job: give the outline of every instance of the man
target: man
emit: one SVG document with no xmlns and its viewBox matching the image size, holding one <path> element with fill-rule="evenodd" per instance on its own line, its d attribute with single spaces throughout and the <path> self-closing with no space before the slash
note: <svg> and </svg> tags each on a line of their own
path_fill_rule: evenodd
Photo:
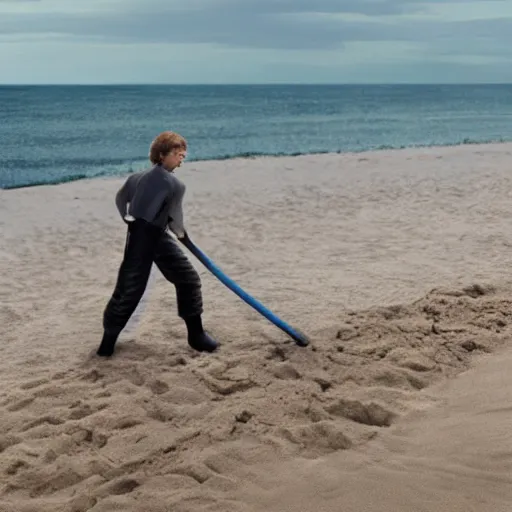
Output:
<svg viewBox="0 0 512 512">
<path fill-rule="evenodd" d="M 176 178 L 174 172 L 186 157 L 187 141 L 177 133 L 166 131 L 156 137 L 150 147 L 149 157 L 153 168 L 130 175 L 116 196 L 115 202 L 121 216 L 128 226 L 124 257 L 120 267 L 114 292 L 105 309 L 103 319 L 104 335 L 96 354 L 105 357 L 112 356 L 117 339 L 144 294 L 153 261 L 167 280 L 175 285 L 176 290 L 178 314 L 186 322 L 189 346 L 198 351 L 213 352 L 218 346 L 217 342 L 203 330 L 201 316 L 203 309 L 200 277 L 178 244 L 166 230 L 168 228 L 180 239 L 187 237 L 183 219 L 182 203 L 185 190 L 184 184 Z"/>
</svg>

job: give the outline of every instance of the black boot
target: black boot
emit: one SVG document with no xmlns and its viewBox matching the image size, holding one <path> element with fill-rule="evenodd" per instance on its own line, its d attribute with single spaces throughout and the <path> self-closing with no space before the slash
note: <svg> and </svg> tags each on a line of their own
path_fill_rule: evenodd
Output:
<svg viewBox="0 0 512 512">
<path fill-rule="evenodd" d="M 184 318 L 188 332 L 188 343 L 191 348 L 200 352 L 213 352 L 218 348 L 218 344 L 209 334 L 204 331 L 202 324 L 201 316 L 188 317 Z"/>
<path fill-rule="evenodd" d="M 120 333 L 117 331 L 113 331 L 105 330 L 104 333 L 103 338 L 99 347 L 97 351 L 97 355 L 103 357 L 108 357 L 112 356 L 114 352 L 114 348 L 118 337 Z"/>
</svg>

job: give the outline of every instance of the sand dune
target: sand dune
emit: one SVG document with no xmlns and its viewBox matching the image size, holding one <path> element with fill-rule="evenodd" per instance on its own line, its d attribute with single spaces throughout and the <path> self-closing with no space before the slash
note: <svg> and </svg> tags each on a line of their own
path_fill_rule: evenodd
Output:
<svg viewBox="0 0 512 512">
<path fill-rule="evenodd" d="M 198 266 L 204 281 L 207 326 L 223 344 L 217 355 L 195 354 L 186 345 L 184 325 L 176 316 L 173 289 L 158 275 L 137 329 L 122 340 L 113 360 L 100 360 L 93 355 L 101 333 L 101 312 L 114 284 L 124 235 L 111 200 L 120 180 L 100 180 L 1 192 L 1 272 L 0 512 L 231 511 L 506 511 L 512 501 L 512 435 L 506 430 L 512 418 L 510 365 L 512 361 L 509 235 L 509 162 L 512 145 L 499 145 L 193 164 L 182 171 L 189 188 L 186 213 L 193 238 L 239 283 L 291 323 L 309 333 L 314 342 L 306 349 L 299 348 Z"/>
<path fill-rule="evenodd" d="M 286 463 L 260 466 L 254 469 L 252 478 L 234 494 L 253 511 L 275 511 L 318 510 L 323 512 L 400 510 L 465 512 L 470 511 L 487 511 L 508 512 L 512 507 L 512 435 L 509 427 L 512 416 L 512 388 L 510 384 L 510 368 L 512 364 L 512 351 L 508 349 L 497 356 L 479 359 L 478 366 L 450 381 L 444 381 L 429 388 L 429 394 L 435 394 L 436 405 L 407 415 L 371 443 L 355 450 L 340 452 L 312 461 L 296 459 Z"/>
</svg>

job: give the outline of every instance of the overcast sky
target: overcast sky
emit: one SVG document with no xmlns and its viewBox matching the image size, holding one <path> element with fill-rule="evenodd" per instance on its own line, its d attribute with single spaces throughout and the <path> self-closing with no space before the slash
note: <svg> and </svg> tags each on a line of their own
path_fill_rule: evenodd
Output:
<svg viewBox="0 0 512 512">
<path fill-rule="evenodd" d="M 512 0 L 449 1 L 385 0 L 0 0 L 0 83 L 289 83 L 512 82 Z"/>
</svg>

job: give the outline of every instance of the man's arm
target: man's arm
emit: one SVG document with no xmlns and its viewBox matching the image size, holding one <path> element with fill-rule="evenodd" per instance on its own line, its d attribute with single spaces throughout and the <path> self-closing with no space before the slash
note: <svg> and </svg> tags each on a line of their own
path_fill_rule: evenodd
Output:
<svg viewBox="0 0 512 512">
<path fill-rule="evenodd" d="M 121 189 L 117 193 L 115 197 L 115 203 L 120 215 L 124 221 L 125 216 L 128 212 L 127 211 L 127 206 L 131 199 L 132 192 L 131 181 L 131 175 L 125 182 Z"/>
<path fill-rule="evenodd" d="M 180 204 L 173 209 L 173 216 L 169 217 L 168 224 L 169 229 L 180 239 L 186 237 L 186 231 L 184 226 L 183 217 L 183 213 L 182 206 L 180 200 Z"/>
<path fill-rule="evenodd" d="M 186 230 L 184 225 L 183 204 L 183 199 L 185 191 L 184 185 L 180 183 L 177 183 L 172 192 L 171 201 L 171 206 L 169 212 L 168 227 L 180 240 L 186 236 Z"/>
</svg>

